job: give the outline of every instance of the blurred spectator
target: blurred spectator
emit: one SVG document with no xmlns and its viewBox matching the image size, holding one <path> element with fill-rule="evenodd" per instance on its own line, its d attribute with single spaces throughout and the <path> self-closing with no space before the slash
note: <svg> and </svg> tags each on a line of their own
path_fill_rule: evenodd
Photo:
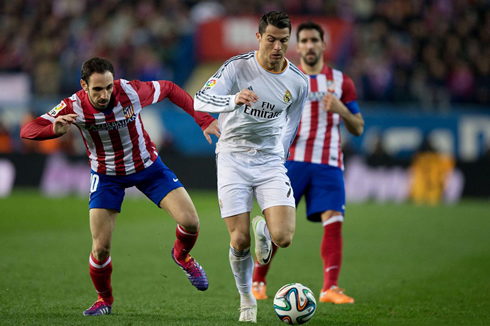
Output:
<svg viewBox="0 0 490 326">
<path fill-rule="evenodd" d="M 366 162 L 371 166 L 382 166 L 391 165 L 392 161 L 392 159 L 385 149 L 383 144 L 383 140 L 382 137 L 377 137 L 372 153 L 367 157 Z"/>
<path fill-rule="evenodd" d="M 453 158 L 436 151 L 432 145 L 429 139 L 426 139 L 423 144 L 419 152 L 415 155 L 412 163 L 410 167 L 411 177 L 411 198 L 415 204 L 424 204 L 437 205 L 443 200 L 444 192 L 447 187 L 455 167 L 455 162 Z"/>
<path fill-rule="evenodd" d="M 190 13 L 190 17 L 194 24 L 196 25 L 221 17 L 225 16 L 226 12 L 225 8 L 222 4 L 217 1 L 211 0 L 205 0 L 199 2 L 193 6 Z"/>
<path fill-rule="evenodd" d="M 1 121 L 0 122 L 0 153 L 11 153 L 13 150 L 13 141 L 10 134 L 9 130 L 3 125 Z"/>
</svg>

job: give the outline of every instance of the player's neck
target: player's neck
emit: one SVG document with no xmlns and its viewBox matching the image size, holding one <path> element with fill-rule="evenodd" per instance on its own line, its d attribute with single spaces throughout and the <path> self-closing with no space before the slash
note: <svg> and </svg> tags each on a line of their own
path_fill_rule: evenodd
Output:
<svg viewBox="0 0 490 326">
<path fill-rule="evenodd" d="M 301 59 L 300 64 L 301 68 L 304 73 L 310 75 L 315 75 L 320 74 L 323 69 L 324 65 L 324 61 L 323 60 L 319 60 L 316 64 L 312 66 L 307 64 L 302 60 Z"/>
<path fill-rule="evenodd" d="M 266 58 L 261 57 L 261 55 L 259 51 L 257 54 L 257 59 L 259 63 L 262 67 L 268 71 L 275 73 L 279 73 L 283 71 L 287 66 L 287 62 L 286 58 L 283 58 L 280 63 L 274 64 L 271 63 L 266 60 Z"/>
</svg>

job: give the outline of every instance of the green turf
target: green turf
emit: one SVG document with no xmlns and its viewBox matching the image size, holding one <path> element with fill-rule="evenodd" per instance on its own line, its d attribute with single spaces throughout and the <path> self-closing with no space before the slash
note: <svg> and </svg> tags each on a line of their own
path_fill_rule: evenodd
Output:
<svg viewBox="0 0 490 326">
<path fill-rule="evenodd" d="M 228 236 L 224 222 L 220 218 L 214 192 L 191 192 L 201 219 L 201 234 L 192 255 L 206 268 L 211 287 L 205 292 L 196 291 L 170 257 L 170 249 L 174 241 L 175 224 L 167 214 L 145 199 L 127 199 L 116 224 L 112 253 L 114 269 L 113 284 L 115 299 L 112 316 L 82 317 L 81 312 L 92 304 L 96 297 L 88 272 L 88 259 L 91 243 L 88 221 L 87 200 L 74 198 L 46 199 L 33 192 L 17 191 L 9 198 L 0 200 L 0 325 L 71 325 L 75 324 L 124 325 L 237 325 L 239 299 L 228 261 Z M 340 283 L 356 300 L 355 305 L 341 306 L 319 304 L 315 315 L 308 325 L 490 325 L 490 202 L 465 201 L 455 206 L 418 207 L 407 204 L 399 205 L 352 204 L 348 206 L 344 234 L 344 260 Z M 269 296 L 286 283 L 301 282 L 318 294 L 322 284 L 322 270 L 319 252 L 322 231 L 321 226 L 304 221 L 304 208 L 301 204 L 298 210 L 297 232 L 292 247 L 279 251 L 270 270 L 268 281 Z M 258 322 L 264 325 L 281 325 L 272 308 L 272 299 L 259 302 Z"/>
</svg>

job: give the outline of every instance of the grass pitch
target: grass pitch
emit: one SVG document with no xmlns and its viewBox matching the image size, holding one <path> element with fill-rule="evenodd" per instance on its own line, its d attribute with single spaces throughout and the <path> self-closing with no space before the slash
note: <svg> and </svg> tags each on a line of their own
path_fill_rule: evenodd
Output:
<svg viewBox="0 0 490 326">
<path fill-rule="evenodd" d="M 215 193 L 190 191 L 201 219 L 201 234 L 192 254 L 206 270 L 211 286 L 206 292 L 196 291 L 170 257 L 170 250 L 175 239 L 175 224 L 169 215 L 145 199 L 127 199 L 117 222 L 113 242 L 113 284 L 115 300 L 112 316 L 84 317 L 81 312 L 93 303 L 97 297 L 88 273 L 88 258 L 91 248 L 87 199 L 71 198 L 47 199 L 34 192 L 17 191 L 9 198 L 0 200 L 0 325 L 237 325 L 239 298 L 228 261 L 229 240 L 225 224 L 220 218 Z M 455 206 L 419 207 L 408 204 L 398 205 L 348 204 L 344 229 L 344 260 L 339 285 L 356 300 L 356 304 L 339 306 L 319 303 L 315 315 L 308 325 L 490 325 L 490 203 L 486 201 L 465 201 Z M 278 251 L 270 270 L 268 280 L 268 294 L 272 298 L 276 290 L 286 283 L 297 282 L 305 284 L 318 296 L 322 283 L 322 267 L 319 252 L 322 230 L 320 225 L 305 221 L 304 205 L 298 208 L 297 230 L 292 247 Z M 259 302 L 258 323 L 264 325 L 282 325 L 272 309 L 272 299 Z"/>
</svg>

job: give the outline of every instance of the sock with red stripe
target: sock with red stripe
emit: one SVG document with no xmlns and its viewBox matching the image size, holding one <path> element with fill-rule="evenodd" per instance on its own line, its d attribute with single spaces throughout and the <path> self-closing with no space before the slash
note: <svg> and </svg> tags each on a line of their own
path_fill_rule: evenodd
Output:
<svg viewBox="0 0 490 326">
<path fill-rule="evenodd" d="M 197 232 L 191 232 L 186 230 L 181 226 L 177 224 L 176 233 L 177 238 L 174 244 L 174 256 L 178 261 L 183 262 L 196 243 L 199 231 Z"/>
<path fill-rule="evenodd" d="M 324 223 L 324 233 L 321 245 L 321 249 L 320 251 L 323 262 L 324 272 L 324 277 L 323 292 L 329 289 L 333 286 L 337 286 L 342 260 L 342 249 L 343 243 L 341 230 L 343 217 L 340 215 L 341 221 L 338 220 L 332 223 L 327 223 L 332 219 L 336 218 L 336 215 Z"/>
<path fill-rule="evenodd" d="M 89 260 L 89 273 L 95 288 L 98 294 L 98 299 L 103 299 L 106 304 L 112 305 L 113 301 L 112 288 L 111 284 L 112 264 L 111 257 L 109 256 L 105 259 L 100 261 L 95 259 L 91 253 Z"/>
<path fill-rule="evenodd" d="M 271 262 L 277 251 L 278 247 L 273 243 L 272 244 L 272 250 L 271 259 L 268 265 L 260 265 L 256 260 L 255 263 L 253 278 L 253 282 L 262 282 L 266 285 L 266 276 L 270 267 Z"/>
</svg>

